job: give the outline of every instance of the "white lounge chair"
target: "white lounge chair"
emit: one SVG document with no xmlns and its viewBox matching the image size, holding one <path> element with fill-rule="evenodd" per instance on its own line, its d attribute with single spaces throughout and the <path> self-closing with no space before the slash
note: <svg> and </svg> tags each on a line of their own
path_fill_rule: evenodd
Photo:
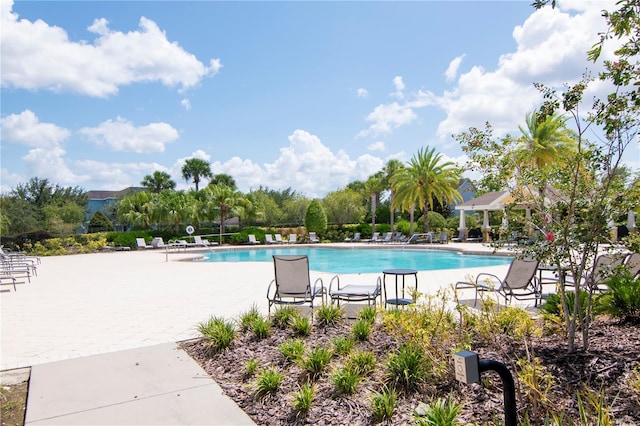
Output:
<svg viewBox="0 0 640 426">
<path fill-rule="evenodd" d="M 359 242 L 361 239 L 361 234 L 360 232 L 356 232 L 352 238 L 345 238 L 344 241 L 347 242 Z"/>
<path fill-rule="evenodd" d="M 141 238 L 136 238 L 136 242 L 138 250 L 139 249 L 153 249 L 154 247 L 153 245 L 147 244 L 144 238 L 140 237 Z"/>
<path fill-rule="evenodd" d="M 310 232 L 309 234 L 309 238 L 311 243 L 319 243 L 320 241 L 317 237 L 316 232 Z"/>
<path fill-rule="evenodd" d="M 271 234 L 265 234 L 265 242 L 268 244 L 276 244 L 276 242 Z"/>
<path fill-rule="evenodd" d="M 197 235 L 195 236 L 194 237 L 194 244 L 197 246 L 209 247 L 210 246 L 218 245 L 218 243 L 216 242 L 211 242 L 206 239 L 205 239 L 198 235 Z"/>
<path fill-rule="evenodd" d="M 249 244 L 260 244 L 260 241 L 257 240 L 254 234 L 248 234 L 248 240 Z"/>
<path fill-rule="evenodd" d="M 297 234 L 289 234 L 289 237 L 288 242 L 292 244 L 298 243 L 297 242 Z"/>
<path fill-rule="evenodd" d="M 282 238 L 281 234 L 277 233 L 275 235 L 274 233 L 275 242 L 279 244 L 282 244 L 284 242 Z"/>
</svg>

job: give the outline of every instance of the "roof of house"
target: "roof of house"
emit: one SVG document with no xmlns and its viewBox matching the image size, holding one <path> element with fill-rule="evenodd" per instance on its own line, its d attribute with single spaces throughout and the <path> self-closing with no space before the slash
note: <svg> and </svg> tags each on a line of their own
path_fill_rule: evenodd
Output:
<svg viewBox="0 0 640 426">
<path fill-rule="evenodd" d="M 139 192 L 145 190 L 145 188 L 139 187 L 129 187 L 119 191 L 103 190 L 92 190 L 85 192 L 89 200 L 96 200 L 115 199 L 120 198 L 135 192 Z"/>
</svg>

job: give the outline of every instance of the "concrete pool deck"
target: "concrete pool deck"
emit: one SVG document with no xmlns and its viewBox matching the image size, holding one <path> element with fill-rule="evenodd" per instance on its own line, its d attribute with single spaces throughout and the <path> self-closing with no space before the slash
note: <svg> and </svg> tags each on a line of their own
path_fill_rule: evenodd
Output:
<svg viewBox="0 0 640 426">
<path fill-rule="evenodd" d="M 164 343 L 175 342 L 197 337 L 196 325 L 212 315 L 233 318 L 255 305 L 263 312 L 267 311 L 266 291 L 273 274 L 273 263 L 224 263 L 179 261 L 193 258 L 199 254 L 195 251 L 166 254 L 160 250 L 104 253 L 44 257 L 33 282 L 17 286 L 19 290 L 1 293 L 1 370 L 16 368 Z M 503 276 L 508 268 L 504 266 L 456 270 L 422 271 L 418 274 L 420 292 L 433 293 L 472 274 L 491 271 Z M 446 245 L 425 245 L 420 247 L 435 249 L 460 250 L 470 253 L 491 253 L 493 249 L 477 243 L 453 243 Z M 379 274 L 340 275 L 355 283 L 372 283 Z M 312 278 L 321 276 L 327 286 L 333 274 L 312 272 Z M 341 247 L 363 245 L 357 244 L 333 244 Z"/>
<path fill-rule="evenodd" d="M 19 285 L 17 291 L 0 293 L 1 348 L 0 357 L 3 376 L 30 366 L 30 379 L 26 424 L 252 424 L 252 420 L 224 395 L 220 387 L 175 343 L 197 337 L 196 325 L 214 315 L 233 319 L 254 306 L 267 313 L 266 290 L 273 276 L 273 263 L 224 263 L 179 261 L 192 259 L 200 254 L 196 250 L 169 254 L 158 250 L 45 257 L 31 283 Z M 422 271 L 418 273 L 419 290 L 424 293 L 434 293 L 479 272 L 491 272 L 503 277 L 509 265 L 473 269 Z M 426 245 L 420 248 L 459 250 L 469 253 L 491 253 L 494 249 L 478 244 L 455 243 L 447 245 Z M 339 275 L 352 283 L 372 283 L 380 274 Z M 312 278 L 322 277 L 327 286 L 333 274 L 312 272 Z M 363 243 L 331 245 L 342 248 Z"/>
</svg>

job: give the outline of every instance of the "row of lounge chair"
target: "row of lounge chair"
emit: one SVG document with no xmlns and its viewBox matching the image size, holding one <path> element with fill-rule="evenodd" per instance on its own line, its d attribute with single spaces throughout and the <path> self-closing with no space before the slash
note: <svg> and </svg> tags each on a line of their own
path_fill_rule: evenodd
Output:
<svg viewBox="0 0 640 426">
<path fill-rule="evenodd" d="M 284 240 L 281 234 L 277 233 L 273 234 L 265 234 L 265 244 L 283 244 L 285 243 L 294 244 L 298 242 L 297 235 L 293 233 L 289 235 L 288 240 Z M 263 243 L 258 240 L 254 234 L 248 234 L 248 243 L 254 245 Z M 319 243 L 320 241 L 317 236 L 315 232 L 309 232 L 309 242 L 314 243 Z"/>
<path fill-rule="evenodd" d="M 136 238 L 136 244 L 138 249 L 178 249 L 182 248 L 185 249 L 189 247 L 209 247 L 218 245 L 218 242 L 212 242 L 197 235 L 193 237 L 193 243 L 183 239 L 170 240 L 168 244 L 165 244 L 162 237 L 154 237 L 148 245 L 143 237 Z"/>
<path fill-rule="evenodd" d="M 30 256 L 21 252 L 15 252 L 5 251 L 2 245 L 0 248 L 0 288 L 7 286 L 13 287 L 14 291 L 17 291 L 17 285 L 31 282 L 32 277 L 37 277 L 37 268 L 41 263 L 40 257 L 36 256 Z M 5 292 L 10 290 L 1 289 L 0 291 Z"/>
<path fill-rule="evenodd" d="M 446 231 L 442 231 L 437 239 L 433 232 L 425 233 L 414 233 L 411 237 L 407 238 L 400 232 L 386 232 L 381 236 L 381 232 L 374 232 L 370 239 L 362 239 L 359 232 L 355 233 L 353 237 L 345 238 L 344 242 L 360 242 L 383 243 L 402 243 L 406 244 L 429 243 L 438 243 L 445 244 L 449 242 L 449 233 Z"/>
</svg>

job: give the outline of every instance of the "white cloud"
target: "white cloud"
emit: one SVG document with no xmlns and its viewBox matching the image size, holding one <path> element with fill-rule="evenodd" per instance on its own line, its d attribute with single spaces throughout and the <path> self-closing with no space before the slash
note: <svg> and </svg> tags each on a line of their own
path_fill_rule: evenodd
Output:
<svg viewBox="0 0 640 426">
<path fill-rule="evenodd" d="M 177 130 L 168 124 L 164 123 L 151 123 L 145 126 L 136 127 L 130 122 L 118 116 L 116 121 L 108 120 L 102 123 L 98 127 L 90 128 L 86 127 L 78 130 L 78 134 L 82 135 L 91 141 L 99 145 L 105 145 L 115 151 L 121 151 L 141 153 L 160 152 L 164 152 L 166 144 L 176 141 L 179 136 Z"/>
<path fill-rule="evenodd" d="M 18 114 L 12 114 L 0 119 L 1 136 L 3 141 L 16 143 L 31 147 L 52 148 L 60 146 L 70 135 L 70 131 L 51 123 L 41 123 L 36 115 L 31 110 L 25 110 Z"/>
<path fill-rule="evenodd" d="M 586 61 L 586 53 L 597 40 L 597 33 L 605 30 L 605 23 L 600 11 L 613 5 L 613 2 L 592 2 L 559 1 L 556 8 L 545 7 L 535 12 L 521 25 L 514 28 L 513 37 L 517 44 L 516 50 L 501 56 L 494 71 L 489 71 L 477 66 L 460 76 L 456 89 L 443 93 L 439 105 L 448 115 L 438 126 L 437 135 L 444 138 L 472 127 L 483 127 L 488 120 L 492 125 L 496 135 L 518 131 L 517 126 L 524 123 L 526 114 L 539 106 L 542 100 L 540 93 L 532 86 L 535 81 L 551 87 L 560 87 L 565 83 L 574 84 L 588 68 L 594 69 L 594 65 Z M 603 52 L 603 58 L 611 53 Z M 569 9 L 575 11 L 571 15 Z"/>
<path fill-rule="evenodd" d="M 379 105 L 367 116 L 366 121 L 374 123 L 369 128 L 360 132 L 357 136 L 358 138 L 373 135 L 387 134 L 392 132 L 393 129 L 410 123 L 416 120 L 417 116 L 413 109 L 406 105 L 394 102 L 389 104 L 383 104 Z"/>
<path fill-rule="evenodd" d="M 393 83 L 395 90 L 391 95 L 399 99 L 403 99 L 404 95 L 403 91 L 405 90 L 405 85 L 402 77 L 401 76 L 397 76 L 393 78 Z"/>
<path fill-rule="evenodd" d="M 189 99 L 185 98 L 183 99 L 182 99 L 180 103 L 187 111 L 191 110 L 191 104 Z"/>
<path fill-rule="evenodd" d="M 242 159 L 235 157 L 225 162 L 216 162 L 212 164 L 212 170 L 216 173 L 226 173 L 232 175 L 236 181 L 240 190 L 245 191 L 262 186 L 280 190 L 290 187 L 297 191 L 310 197 L 321 197 L 328 192 L 344 186 L 354 180 L 362 180 L 379 170 L 384 164 L 382 159 L 366 154 L 353 160 L 342 150 L 334 153 L 320 141 L 318 137 L 303 130 L 296 130 L 289 137 L 289 145 L 280 149 L 280 157 L 271 163 L 267 163 L 261 166 L 247 159 Z"/>
<path fill-rule="evenodd" d="M 363 88 L 358 88 L 357 91 L 357 96 L 360 97 L 364 98 L 368 97 L 369 93 L 368 93 L 367 89 Z"/>
<path fill-rule="evenodd" d="M 447 81 L 453 81 L 457 77 L 458 71 L 459 68 L 465 55 L 463 54 L 453 59 L 450 63 L 446 71 L 445 72 L 445 77 Z"/>
<path fill-rule="evenodd" d="M 368 150 L 371 151 L 375 151 L 384 152 L 385 150 L 385 144 L 383 141 L 380 141 L 373 143 L 368 146 Z"/>
<path fill-rule="evenodd" d="M 89 179 L 89 175 L 79 175 L 73 172 L 68 166 L 64 158 L 66 151 L 59 147 L 51 147 L 49 148 L 35 148 L 30 150 L 23 158 L 28 176 L 32 176 L 47 177 L 53 182 L 63 185 L 72 186 L 76 186 Z"/>
<path fill-rule="evenodd" d="M 0 46 L 2 53 L 2 86 L 32 90 L 50 90 L 56 92 L 73 92 L 95 97 L 105 97 L 118 93 L 118 87 L 136 82 L 160 82 L 164 85 L 186 89 L 196 86 L 205 76 L 216 74 L 222 66 L 219 59 L 211 59 L 208 68 L 192 54 L 184 50 L 178 43 L 169 41 L 164 33 L 154 21 L 141 16 L 138 30 L 125 33 L 111 30 L 106 19 L 97 19 L 87 29 L 98 36 L 93 43 L 70 40 L 65 30 L 40 20 L 34 22 L 18 18 L 17 14 L 12 12 L 13 1 L 3 0 L 0 8 L 2 31 Z"/>
</svg>

